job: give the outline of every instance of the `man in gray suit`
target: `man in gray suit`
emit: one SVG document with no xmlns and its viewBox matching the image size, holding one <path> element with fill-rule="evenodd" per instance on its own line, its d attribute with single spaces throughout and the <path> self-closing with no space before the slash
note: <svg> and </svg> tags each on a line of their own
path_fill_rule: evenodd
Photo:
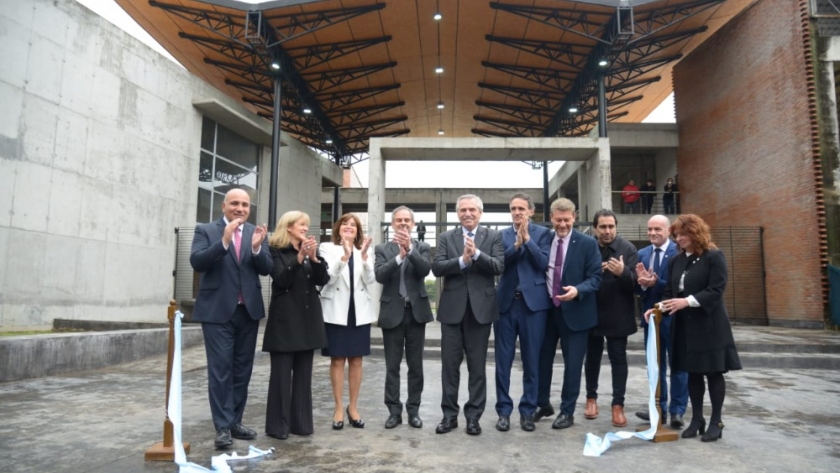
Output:
<svg viewBox="0 0 840 473">
<path fill-rule="evenodd" d="M 435 430 L 440 434 L 447 433 L 457 427 L 457 417 L 459 412 L 458 395 L 461 362 L 466 354 L 469 377 L 468 385 L 469 399 L 464 407 L 468 435 L 479 435 L 481 431 L 479 420 L 486 406 L 486 360 L 489 337 L 492 325 L 499 317 L 496 295 L 495 278 L 504 271 L 504 254 L 501 233 L 478 225 L 484 207 L 481 199 L 474 195 L 469 194 L 458 198 L 456 209 L 461 226 L 439 235 L 437 249 L 432 267 L 434 275 L 443 278 L 443 286 L 436 318 L 441 324 L 442 400 L 441 405 L 444 417 Z"/>
<path fill-rule="evenodd" d="M 402 404 L 400 400 L 400 373 L 402 357 L 405 353 L 408 369 L 408 398 L 406 404 L 409 426 L 416 428 L 422 427 L 419 410 L 424 383 L 423 372 L 423 354 L 426 323 L 434 320 L 425 286 L 425 278 L 431 270 L 430 246 L 425 242 L 410 239 L 410 235 L 414 225 L 414 212 L 408 207 L 402 206 L 395 209 L 392 214 L 393 241 L 375 246 L 375 278 L 383 287 L 380 302 L 378 325 L 382 330 L 386 365 L 386 375 L 384 396 L 389 415 L 384 428 L 391 429 L 402 423 Z"/>
</svg>

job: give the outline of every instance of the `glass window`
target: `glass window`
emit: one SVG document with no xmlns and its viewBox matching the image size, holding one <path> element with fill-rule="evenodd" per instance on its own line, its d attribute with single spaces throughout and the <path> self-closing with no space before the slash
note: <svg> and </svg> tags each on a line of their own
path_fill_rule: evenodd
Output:
<svg viewBox="0 0 840 473">
<path fill-rule="evenodd" d="M 216 123 L 212 120 L 208 118 L 204 117 L 202 125 L 201 148 L 211 152 L 215 152 L 215 129 Z"/>
<path fill-rule="evenodd" d="M 212 221 L 211 216 L 211 192 L 200 187 L 198 190 L 198 200 L 196 218 L 196 222 L 207 222 Z"/>
<path fill-rule="evenodd" d="M 249 169 L 257 168 L 258 162 L 259 145 L 251 142 L 220 125 L 218 129 L 216 154 L 239 164 Z"/>
</svg>

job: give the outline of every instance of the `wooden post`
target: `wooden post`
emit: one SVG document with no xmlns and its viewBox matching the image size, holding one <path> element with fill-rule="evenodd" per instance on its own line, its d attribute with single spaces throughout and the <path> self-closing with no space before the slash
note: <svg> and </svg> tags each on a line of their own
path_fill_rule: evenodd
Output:
<svg viewBox="0 0 840 473">
<path fill-rule="evenodd" d="M 167 409 L 163 429 L 163 441 L 155 444 L 146 451 L 144 457 L 145 461 L 174 461 L 174 439 L 173 426 L 168 414 L 168 409 L 170 390 L 170 386 L 173 364 L 175 336 L 174 331 L 174 323 L 177 306 L 175 300 L 170 300 L 168 311 L 169 330 L 168 337 L 168 345 L 166 378 L 165 405 Z M 186 454 L 190 453 L 190 443 L 184 442 L 183 447 Z"/>
<path fill-rule="evenodd" d="M 662 424 L 663 420 L 660 401 L 661 391 L 660 375 L 656 381 L 655 401 L 656 407 L 658 413 L 659 421 L 656 432 L 653 439 L 654 443 L 668 442 L 678 440 L 678 432 Z M 661 355 L 660 336 L 659 336 L 662 317 L 662 313 L 660 309 L 660 303 L 655 303 L 653 311 L 653 316 L 649 322 L 655 324 L 656 330 L 656 336 L 657 364 Z M 650 423 L 641 425 L 635 430 L 640 431 L 648 430 Z"/>
</svg>

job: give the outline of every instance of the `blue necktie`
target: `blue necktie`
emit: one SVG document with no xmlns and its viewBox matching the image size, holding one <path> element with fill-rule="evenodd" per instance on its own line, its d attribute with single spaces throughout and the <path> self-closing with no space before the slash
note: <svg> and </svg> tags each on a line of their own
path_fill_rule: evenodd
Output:
<svg viewBox="0 0 840 473">
<path fill-rule="evenodd" d="M 469 238 L 473 238 L 474 236 L 474 235 L 470 230 L 469 232 L 468 230 L 467 235 Z"/>
<path fill-rule="evenodd" d="M 655 255 L 653 267 L 653 271 L 658 274 L 659 272 L 660 267 L 661 263 L 661 255 L 662 251 L 660 248 L 656 248 L 655 251 Z"/>
</svg>

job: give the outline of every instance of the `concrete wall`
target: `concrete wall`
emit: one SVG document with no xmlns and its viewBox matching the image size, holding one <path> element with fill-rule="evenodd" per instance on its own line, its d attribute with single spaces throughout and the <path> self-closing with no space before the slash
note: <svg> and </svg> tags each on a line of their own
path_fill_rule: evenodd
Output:
<svg viewBox="0 0 840 473">
<path fill-rule="evenodd" d="M 192 103 L 212 98 L 255 122 L 268 123 L 73 0 L 23 0 L 4 3 L 0 15 L 0 153 L 0 327 L 48 326 L 54 318 L 94 320 L 165 321 L 167 303 L 171 295 L 176 226 L 194 226 L 202 114 Z M 302 146 L 284 148 L 279 209 L 302 208 L 318 216 L 321 180 L 312 164 L 318 155 Z M 268 150 L 263 158 L 259 220 L 266 220 L 268 207 Z"/>
<path fill-rule="evenodd" d="M 806 1 L 760 0 L 726 25 L 674 68 L 675 101 L 680 145 L 678 153 L 679 182 L 683 212 L 698 213 L 713 226 L 763 226 L 766 270 L 767 315 L 771 324 L 821 326 L 824 318 L 823 290 L 821 286 L 820 239 L 810 111 L 809 107 L 808 42 L 807 23 L 803 23 L 799 8 Z"/>
</svg>

